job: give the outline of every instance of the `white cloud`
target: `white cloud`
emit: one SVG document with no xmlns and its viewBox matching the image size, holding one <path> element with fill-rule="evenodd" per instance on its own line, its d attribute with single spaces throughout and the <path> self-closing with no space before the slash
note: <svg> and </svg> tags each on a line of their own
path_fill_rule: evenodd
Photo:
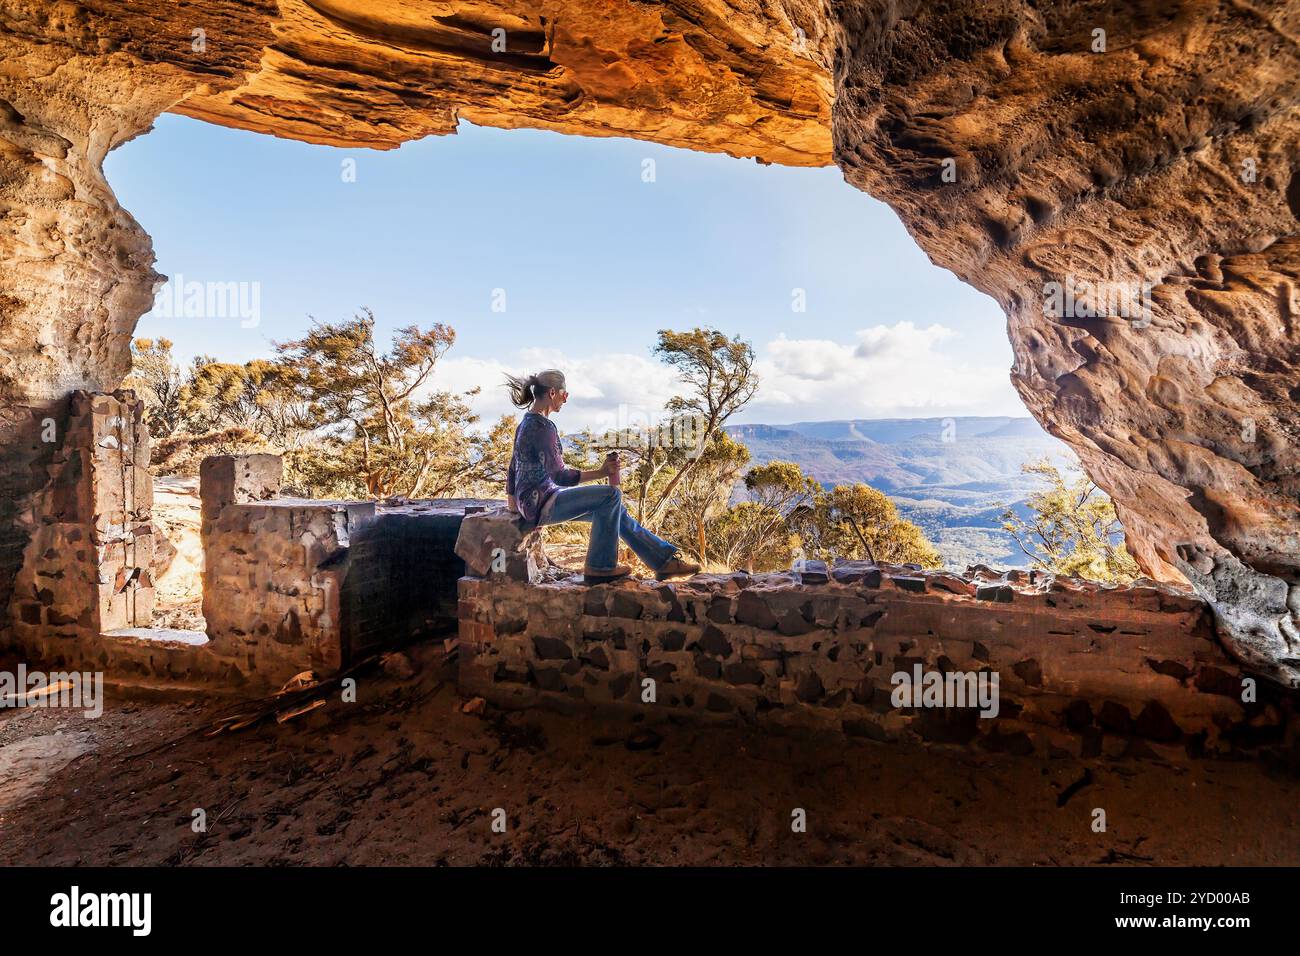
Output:
<svg viewBox="0 0 1300 956">
<path fill-rule="evenodd" d="M 879 325 L 857 331 L 854 341 L 844 343 L 822 339 L 789 339 L 783 335 L 760 348 L 756 368 L 761 382 L 758 395 L 742 416 L 746 421 L 774 423 L 855 418 L 932 417 L 948 415 L 1026 414 L 1004 368 L 974 365 L 959 358 L 959 333 L 937 323 L 921 329 L 910 322 L 899 322 L 892 326 Z"/>
<path fill-rule="evenodd" d="M 480 385 L 482 392 L 470 403 L 486 425 L 506 414 L 518 414 L 503 386 L 505 374 L 525 374 L 552 368 L 564 371 L 570 399 L 554 420 L 563 432 L 573 433 L 589 426 L 600 432 L 610 428 L 639 427 L 657 423 L 667 401 L 679 390 L 675 372 L 655 359 L 626 353 L 610 353 L 580 358 L 570 358 L 554 349 L 527 349 L 514 352 L 503 360 L 447 356 L 438 366 L 432 385 L 435 389 L 463 391 Z"/>
<path fill-rule="evenodd" d="M 851 341 L 778 338 L 756 348 L 759 394 L 737 420 L 777 424 L 806 420 L 996 414 L 1025 415 L 1025 410 L 1010 385 L 1006 368 L 974 365 L 960 359 L 960 335 L 939 323 L 920 329 L 909 321 L 860 329 Z M 514 411 L 501 384 L 506 373 L 521 374 L 555 367 L 565 372 L 571 400 L 555 419 L 562 431 L 573 433 L 588 425 L 598 430 L 651 424 L 657 421 L 667 400 L 681 389 L 673 370 L 647 355 L 610 353 L 574 358 L 552 349 L 526 349 L 499 359 L 450 355 L 440 363 L 433 382 L 433 388 L 461 391 L 480 385 L 482 392 L 471 403 L 486 425 Z"/>
</svg>

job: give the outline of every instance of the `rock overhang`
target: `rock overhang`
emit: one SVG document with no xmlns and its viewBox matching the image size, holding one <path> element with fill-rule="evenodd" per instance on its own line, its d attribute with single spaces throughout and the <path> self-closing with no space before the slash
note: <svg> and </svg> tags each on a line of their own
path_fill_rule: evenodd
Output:
<svg viewBox="0 0 1300 956">
<path fill-rule="evenodd" d="M 1295 402 L 1300 393 L 1299 287 L 1300 11 L 1294 3 L 1259 12 L 1225 3 L 1104 7 L 1002 1 L 931 6 L 885 1 L 755 3 L 681 0 L 658 4 L 564 0 L 539 5 L 401 0 L 214 0 L 183 6 L 151 2 L 9 0 L 0 15 L 4 211 L 0 388 L 13 404 L 4 421 L 4 492 L 18 502 L 35 492 L 27 443 L 32 424 L 72 388 L 114 388 L 126 372 L 129 336 L 157 281 L 148 234 L 117 204 L 99 166 L 107 150 L 144 131 L 161 111 L 312 142 L 387 148 L 427 134 L 452 132 L 458 120 L 599 136 L 618 135 L 796 165 L 839 164 L 851 184 L 889 202 L 930 257 L 1003 304 L 1015 357 L 1012 380 L 1034 416 L 1077 451 L 1090 474 L 1114 497 L 1139 562 L 1155 579 L 1189 580 L 1213 602 L 1226 640 L 1242 658 L 1289 685 L 1300 681 L 1300 565 Z M 1053 316 L 1043 312 L 1044 286 L 1075 280 L 1151 285 L 1150 321 L 1138 324 L 1107 315 Z M 8 529 L 4 554 L 21 552 L 20 536 Z M 12 561 L 4 559 L 0 581 L 12 581 Z"/>
</svg>

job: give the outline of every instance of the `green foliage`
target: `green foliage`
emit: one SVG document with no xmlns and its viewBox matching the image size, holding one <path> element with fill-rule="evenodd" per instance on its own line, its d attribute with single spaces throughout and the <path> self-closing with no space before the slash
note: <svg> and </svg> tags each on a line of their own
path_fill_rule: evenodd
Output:
<svg viewBox="0 0 1300 956">
<path fill-rule="evenodd" d="M 748 470 L 743 482 L 747 499 L 732 506 L 711 521 L 708 530 L 712 553 L 728 566 L 747 570 L 752 572 L 788 568 L 795 555 L 800 540 L 791 526 L 791 518 L 798 520 L 811 505 L 821 488 L 794 463 L 774 461 Z"/>
<path fill-rule="evenodd" d="M 1085 474 L 1070 482 L 1047 459 L 1023 466 L 1024 473 L 1040 477 L 1047 486 L 1030 496 L 1025 503 L 1033 512 L 1028 520 L 1009 508 L 1003 512 L 1003 528 L 1011 534 L 1034 567 L 1057 574 L 1078 576 L 1104 582 L 1127 583 L 1139 576 L 1140 570 L 1123 545 L 1123 531 L 1111 501 Z"/>
<path fill-rule="evenodd" d="M 733 489 L 750 458 L 749 450 L 722 431 L 715 431 L 689 469 L 679 471 L 680 477 L 662 525 L 663 532 L 674 541 L 689 542 L 689 549 L 700 563 L 707 563 L 711 557 L 708 529 L 710 521 L 726 508 Z"/>
<path fill-rule="evenodd" d="M 304 496 L 340 498 L 433 497 L 500 494 L 513 438 L 514 419 L 506 416 L 483 434 L 470 428 L 477 422 L 466 401 L 476 392 L 461 394 L 428 389 L 437 362 L 454 343 L 455 331 L 442 324 L 426 329 L 410 326 L 397 330 L 386 352 L 375 343 L 373 313 L 367 310 L 341 323 L 315 323 L 303 338 L 277 345 L 276 358 L 236 365 L 200 356 L 184 376 L 171 360 L 170 343 L 142 340 L 136 344 L 132 380 L 140 382 L 152 433 L 169 440 L 155 442 L 154 465 L 160 473 L 194 474 L 203 454 L 278 451 L 284 455 L 286 486 Z"/>
<path fill-rule="evenodd" d="M 172 342 L 164 338 L 154 340 L 141 338 L 134 341 L 131 347 L 132 367 L 123 387 L 133 389 L 145 405 L 148 424 L 151 435 L 156 438 L 167 438 L 180 427 L 184 419 L 182 400 L 184 380 L 172 357 Z"/>
<path fill-rule="evenodd" d="M 676 370 L 687 391 L 668 400 L 667 409 L 670 421 L 668 434 L 681 436 L 690 433 L 694 439 L 691 447 L 685 448 L 679 443 L 658 452 L 652 449 L 642 460 L 641 508 L 646 522 L 656 526 L 681 482 L 700 467 L 701 454 L 728 420 L 752 399 L 759 381 L 753 371 L 754 353 L 751 345 L 738 337 L 732 338 L 712 328 L 696 328 L 687 332 L 660 330 L 653 353 Z M 665 477 L 662 488 L 647 506 L 646 494 L 660 473 Z M 691 422 L 690 429 L 680 427 L 682 422 Z"/>
<path fill-rule="evenodd" d="M 181 402 L 188 428 L 197 433 L 233 428 L 243 428 L 259 433 L 271 446 L 290 451 L 298 448 L 315 426 L 311 408 L 301 393 L 301 380 L 295 369 L 284 363 L 258 359 L 241 365 L 224 363 L 201 357 L 195 362 L 183 391 Z"/>
<path fill-rule="evenodd" d="M 456 341 L 449 326 L 398 328 L 386 350 L 375 341 L 373 314 L 365 310 L 348 321 L 313 324 L 303 337 L 277 345 L 275 358 L 235 365 L 200 356 L 184 374 L 175 366 L 167 340 L 136 342 L 132 381 L 146 403 L 158 473 L 194 474 L 203 455 L 275 450 L 284 456 L 286 489 L 302 496 L 338 498 L 502 497 L 516 426 L 515 417 L 505 416 L 487 430 L 479 430 L 467 402 L 478 390 L 458 394 L 431 388 L 437 364 Z M 725 423 L 751 400 L 758 386 L 750 344 L 708 328 L 685 331 L 660 330 L 653 353 L 678 372 L 683 390 L 668 402 L 658 428 L 597 436 L 586 431 L 570 439 L 564 456 L 572 466 L 591 471 L 611 449 L 626 455 L 622 490 L 633 514 L 705 565 L 758 571 L 789 567 L 794 557 L 873 557 L 878 560 L 938 565 L 938 556 L 917 527 L 901 519 L 886 496 L 862 484 L 826 490 L 791 462 L 775 461 L 750 468 L 750 450 L 726 434 Z M 550 528 L 550 539 L 577 545 L 587 537 L 585 524 Z"/>
<path fill-rule="evenodd" d="M 927 568 L 937 568 L 943 564 L 938 552 L 916 525 L 899 517 L 896 507 L 885 494 L 867 485 L 856 483 L 837 486 L 816 495 L 812 506 L 797 517 L 795 523 L 803 538 L 803 550 L 808 557 L 830 560 L 836 556 L 851 559 L 865 559 L 888 563 L 915 563 Z"/>
</svg>

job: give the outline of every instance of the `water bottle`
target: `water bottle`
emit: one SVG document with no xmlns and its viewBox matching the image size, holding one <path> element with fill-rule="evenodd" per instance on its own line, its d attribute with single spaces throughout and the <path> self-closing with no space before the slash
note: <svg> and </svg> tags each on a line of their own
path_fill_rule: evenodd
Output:
<svg viewBox="0 0 1300 956">
<path fill-rule="evenodd" d="M 621 485 L 621 462 L 617 452 L 610 452 L 607 456 L 607 460 L 612 460 L 614 464 L 614 468 L 609 477 L 608 482 L 610 486 L 617 487 Z"/>
</svg>

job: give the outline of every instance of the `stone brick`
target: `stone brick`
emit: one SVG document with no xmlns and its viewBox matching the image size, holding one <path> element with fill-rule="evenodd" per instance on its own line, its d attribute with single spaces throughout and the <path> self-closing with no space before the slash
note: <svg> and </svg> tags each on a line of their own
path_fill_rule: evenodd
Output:
<svg viewBox="0 0 1300 956">
<path fill-rule="evenodd" d="M 741 592 L 737 600 L 736 615 L 736 622 L 759 628 L 770 630 L 776 628 L 778 622 L 776 617 L 764 601 L 760 592 L 750 589 Z"/>
<path fill-rule="evenodd" d="M 779 617 L 778 630 L 782 635 L 791 636 L 797 636 L 810 633 L 817 629 L 815 623 L 806 618 L 804 611 L 787 611 Z M 811 605 L 804 604 L 810 611 Z"/>
<path fill-rule="evenodd" d="M 674 587 L 670 584 L 663 584 L 655 589 L 661 601 L 666 607 L 664 613 L 665 619 L 671 622 L 685 622 L 686 618 L 684 610 L 676 594 Z"/>
<path fill-rule="evenodd" d="M 732 645 L 727 639 L 725 634 L 718 628 L 712 625 L 706 625 L 697 645 L 702 650 L 717 657 L 726 658 L 732 654 L 733 649 Z"/>
<path fill-rule="evenodd" d="M 795 694 L 799 701 L 806 703 L 816 703 L 824 696 L 825 690 L 822 682 L 816 671 L 810 670 L 801 674 L 797 679 Z"/>
<path fill-rule="evenodd" d="M 572 649 L 562 641 L 554 638 L 541 635 L 533 635 L 532 640 L 534 650 L 540 660 L 566 660 L 573 657 Z"/>
<path fill-rule="evenodd" d="M 722 675 L 723 679 L 732 684 L 743 684 L 762 685 L 764 678 L 763 672 L 757 667 L 752 664 L 743 662 L 737 662 L 724 665 Z"/>
<path fill-rule="evenodd" d="M 732 601 L 730 597 L 719 595 L 711 600 L 707 614 L 707 620 L 719 624 L 728 624 L 732 622 Z"/>
<path fill-rule="evenodd" d="M 698 675 L 707 679 L 714 680 L 720 679 L 722 674 L 722 665 L 718 660 L 702 655 L 697 655 L 694 660 L 695 670 Z"/>
<path fill-rule="evenodd" d="M 672 629 L 662 633 L 659 639 L 661 647 L 666 651 L 678 651 L 684 648 L 686 638 L 686 634 L 683 630 Z"/>
<path fill-rule="evenodd" d="M 1020 661 L 1013 665 L 1013 671 L 1025 684 L 1039 688 L 1042 684 L 1042 669 L 1038 662 L 1032 659 Z"/>
<path fill-rule="evenodd" d="M 668 662 L 659 662 L 649 665 L 646 669 L 646 675 L 654 680 L 658 683 L 671 683 L 677 670 L 676 665 Z"/>
<path fill-rule="evenodd" d="M 283 465 L 280 456 L 271 454 L 209 456 L 200 463 L 200 498 L 204 520 L 213 520 L 226 505 L 254 503 L 275 499 L 279 494 L 282 478 Z"/>
<path fill-rule="evenodd" d="M 1067 706 L 1063 713 L 1063 718 L 1067 727 L 1071 730 L 1078 732 L 1090 726 L 1093 721 L 1093 714 L 1091 706 L 1087 700 L 1076 699 Z"/>
<path fill-rule="evenodd" d="M 1099 725 L 1108 732 L 1116 734 L 1129 734 L 1133 732 L 1133 721 L 1130 711 L 1124 706 L 1114 701 L 1104 701 L 1096 718 Z"/>
<path fill-rule="evenodd" d="M 613 591 L 610 600 L 609 616 L 636 620 L 642 618 L 644 611 L 640 596 L 637 592 L 620 588 Z"/>
<path fill-rule="evenodd" d="M 595 646 L 582 654 L 581 661 L 591 666 L 603 670 L 609 670 L 610 666 L 610 660 L 603 648 L 599 646 Z"/>
<path fill-rule="evenodd" d="M 801 584 L 808 586 L 826 584 L 829 580 L 829 572 L 825 562 L 818 560 L 805 560 L 798 566 L 797 573 Z"/>
<path fill-rule="evenodd" d="M 504 563 L 504 574 L 510 579 L 536 584 L 542 581 L 543 572 L 548 563 L 542 546 L 541 535 L 518 515 L 499 507 L 477 513 L 467 514 L 460 525 L 454 551 L 464 562 L 468 573 L 480 577 L 487 577 Z"/>
<path fill-rule="evenodd" d="M 584 598 L 583 613 L 588 616 L 593 616 L 597 617 L 608 616 L 608 611 L 606 605 L 607 589 L 604 585 L 590 588 Z"/>
<path fill-rule="evenodd" d="M 1148 701 L 1135 720 L 1135 732 L 1140 736 L 1155 740 L 1168 742 L 1180 740 L 1183 733 L 1166 708 L 1156 701 Z"/>
</svg>

